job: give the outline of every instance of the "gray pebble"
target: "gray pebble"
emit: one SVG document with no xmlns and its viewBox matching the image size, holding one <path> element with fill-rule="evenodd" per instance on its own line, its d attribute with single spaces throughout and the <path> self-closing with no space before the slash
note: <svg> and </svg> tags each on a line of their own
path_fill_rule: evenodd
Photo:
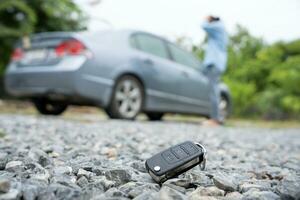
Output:
<svg viewBox="0 0 300 200">
<path fill-rule="evenodd" d="M 240 191 L 241 193 L 245 193 L 245 192 L 249 191 L 249 190 L 254 188 L 259 190 L 262 191 L 267 191 L 271 189 L 271 187 L 266 187 L 261 185 L 255 184 L 245 183 L 240 186 Z"/>
<path fill-rule="evenodd" d="M 168 200 L 184 200 L 188 198 L 185 195 L 178 191 L 169 187 L 165 186 L 163 186 L 160 190 L 158 195 L 159 197 L 159 199 Z"/>
<path fill-rule="evenodd" d="M 0 152 L 0 170 L 4 170 L 6 165 L 8 161 L 8 154 L 4 152 Z"/>
<path fill-rule="evenodd" d="M 57 175 L 63 175 L 63 174 L 67 175 L 71 175 L 72 173 L 72 168 L 69 166 L 58 166 L 60 167 L 56 167 L 53 169 L 53 173 Z"/>
<path fill-rule="evenodd" d="M 134 188 L 128 192 L 128 196 L 131 198 L 134 198 L 145 192 L 158 192 L 160 188 L 159 187 L 157 184 L 150 184 L 148 183 L 140 186 L 138 186 Z"/>
<path fill-rule="evenodd" d="M 0 192 L 0 200 L 17 200 L 21 198 L 21 191 L 16 189 L 12 189 L 10 190 L 6 193 L 2 194 Z"/>
<path fill-rule="evenodd" d="M 194 199 L 196 198 L 194 197 L 201 196 L 224 196 L 225 192 L 223 190 L 219 189 L 218 188 L 214 186 L 206 187 L 200 187 L 202 186 L 199 187 L 194 191 L 190 194 L 190 197 Z"/>
<path fill-rule="evenodd" d="M 278 195 L 272 192 L 268 191 L 258 191 L 254 189 L 253 191 L 253 189 L 243 194 L 244 195 L 242 199 L 245 200 L 278 200 L 281 198 Z"/>
<path fill-rule="evenodd" d="M 25 167 L 22 161 L 11 161 L 7 163 L 5 169 L 6 171 L 13 172 L 21 172 L 25 170 Z"/>
<path fill-rule="evenodd" d="M 5 179 L 0 179 L 0 193 L 7 193 L 9 190 L 11 185 L 9 180 Z"/>
<path fill-rule="evenodd" d="M 28 154 L 28 157 L 34 161 L 40 164 L 40 165 L 44 167 L 48 165 L 51 165 L 52 163 L 52 161 L 48 155 L 48 154 L 41 150 L 36 148 L 32 149 L 31 149 Z"/>
<path fill-rule="evenodd" d="M 88 183 L 88 179 L 84 176 L 81 176 L 76 182 L 76 184 L 82 188 L 88 185 L 89 181 Z"/>
<path fill-rule="evenodd" d="M 236 190 L 237 190 L 237 185 L 233 182 L 231 177 L 227 175 L 220 173 L 217 174 L 213 176 L 213 181 L 216 187 L 225 191 L 232 192 Z"/>
<path fill-rule="evenodd" d="M 105 172 L 105 175 L 108 180 L 112 180 L 112 181 L 116 182 L 117 185 L 119 185 L 129 182 L 131 180 L 131 176 L 129 172 L 125 170 L 121 169 L 111 169 L 113 170 L 109 170 Z"/>
</svg>

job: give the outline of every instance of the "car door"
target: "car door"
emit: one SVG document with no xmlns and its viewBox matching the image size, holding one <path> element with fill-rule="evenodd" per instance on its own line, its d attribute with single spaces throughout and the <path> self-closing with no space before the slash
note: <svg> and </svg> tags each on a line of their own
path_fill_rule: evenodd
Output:
<svg viewBox="0 0 300 200">
<path fill-rule="evenodd" d="M 170 52 L 172 59 L 177 66 L 180 66 L 181 70 L 181 74 L 182 76 L 180 80 L 181 81 L 180 86 L 180 95 L 186 98 L 186 108 L 189 112 L 204 113 L 208 112 L 209 106 L 209 89 L 208 80 L 206 76 L 201 72 L 200 67 L 200 63 L 194 56 L 182 49 L 171 43 L 168 43 L 167 46 Z"/>
<path fill-rule="evenodd" d="M 136 33 L 131 38 L 131 44 L 136 47 L 139 51 L 139 61 L 138 65 L 143 69 L 144 79 L 146 86 L 146 91 L 148 98 L 146 104 L 146 109 L 152 110 L 169 111 L 180 111 L 179 106 L 180 108 L 181 103 L 176 96 L 180 95 L 180 91 L 178 87 L 180 81 L 179 80 L 181 76 L 181 71 L 179 70 L 180 66 L 174 66 L 170 59 L 170 55 L 167 49 L 166 44 L 163 40 L 158 37 L 154 36 L 150 34 L 142 33 Z"/>
</svg>

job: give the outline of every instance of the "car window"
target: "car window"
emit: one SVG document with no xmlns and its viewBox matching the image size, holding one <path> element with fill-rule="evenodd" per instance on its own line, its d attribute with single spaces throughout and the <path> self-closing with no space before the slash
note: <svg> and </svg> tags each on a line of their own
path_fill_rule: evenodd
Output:
<svg viewBox="0 0 300 200">
<path fill-rule="evenodd" d="M 137 41 L 135 36 L 130 37 L 130 40 L 129 40 L 131 47 L 138 49 Z"/>
<path fill-rule="evenodd" d="M 167 49 L 164 43 L 161 39 L 144 34 L 139 34 L 132 36 L 130 42 L 132 46 L 139 49 L 143 51 L 163 58 L 167 58 L 168 59 L 169 57 Z"/>
<path fill-rule="evenodd" d="M 181 64 L 195 68 L 199 68 L 200 64 L 200 63 L 194 56 L 187 52 L 179 48 L 174 45 L 169 43 L 168 46 L 170 50 L 170 52 L 174 61 Z"/>
</svg>

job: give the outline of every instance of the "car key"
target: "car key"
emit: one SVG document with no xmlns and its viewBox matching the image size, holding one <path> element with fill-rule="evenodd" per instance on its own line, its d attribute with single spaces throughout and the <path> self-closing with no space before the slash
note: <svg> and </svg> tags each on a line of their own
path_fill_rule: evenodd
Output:
<svg viewBox="0 0 300 200">
<path fill-rule="evenodd" d="M 146 168 L 151 177 L 158 183 L 161 183 L 167 180 L 167 179 L 175 177 L 192 168 L 199 164 L 202 171 L 205 169 L 206 161 L 206 155 L 207 157 L 206 149 L 202 145 L 198 143 L 194 143 L 190 141 L 187 141 L 171 147 L 157 154 L 146 160 Z"/>
</svg>

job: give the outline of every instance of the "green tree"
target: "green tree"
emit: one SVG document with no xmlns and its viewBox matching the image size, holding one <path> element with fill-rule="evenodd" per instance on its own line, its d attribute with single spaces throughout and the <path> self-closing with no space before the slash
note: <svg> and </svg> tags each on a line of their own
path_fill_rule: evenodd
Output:
<svg viewBox="0 0 300 200">
<path fill-rule="evenodd" d="M 85 29 L 86 17 L 78 7 L 72 0 L 61 0 L 57 1 L 49 0 L 0 0 L 0 57 L 1 55 L 0 64 L 0 75 L 4 72 L 4 67 L 7 63 L 14 44 L 18 38 L 23 37 L 35 32 L 56 31 L 75 31 Z"/>
<path fill-rule="evenodd" d="M 25 2 L 17 0 L 3 0 L 0 4 L 0 20 L 0 31 L 1 29 L 0 36 L 1 38 L 6 37 L 18 37 L 22 35 L 23 34 L 28 34 L 32 32 L 34 25 L 36 22 L 36 16 L 34 12 Z"/>
<path fill-rule="evenodd" d="M 277 42 L 273 44 L 267 45 L 260 39 L 252 36 L 242 28 L 238 27 L 237 33 L 230 38 L 229 52 L 228 69 L 224 77 L 225 82 L 227 82 L 231 88 L 233 96 L 235 110 L 234 114 L 237 116 L 261 116 L 267 119 L 281 119 L 293 117 L 299 118 L 300 108 L 300 92 L 299 88 L 300 80 L 300 44 L 299 40 L 288 43 L 284 42 Z"/>
</svg>

